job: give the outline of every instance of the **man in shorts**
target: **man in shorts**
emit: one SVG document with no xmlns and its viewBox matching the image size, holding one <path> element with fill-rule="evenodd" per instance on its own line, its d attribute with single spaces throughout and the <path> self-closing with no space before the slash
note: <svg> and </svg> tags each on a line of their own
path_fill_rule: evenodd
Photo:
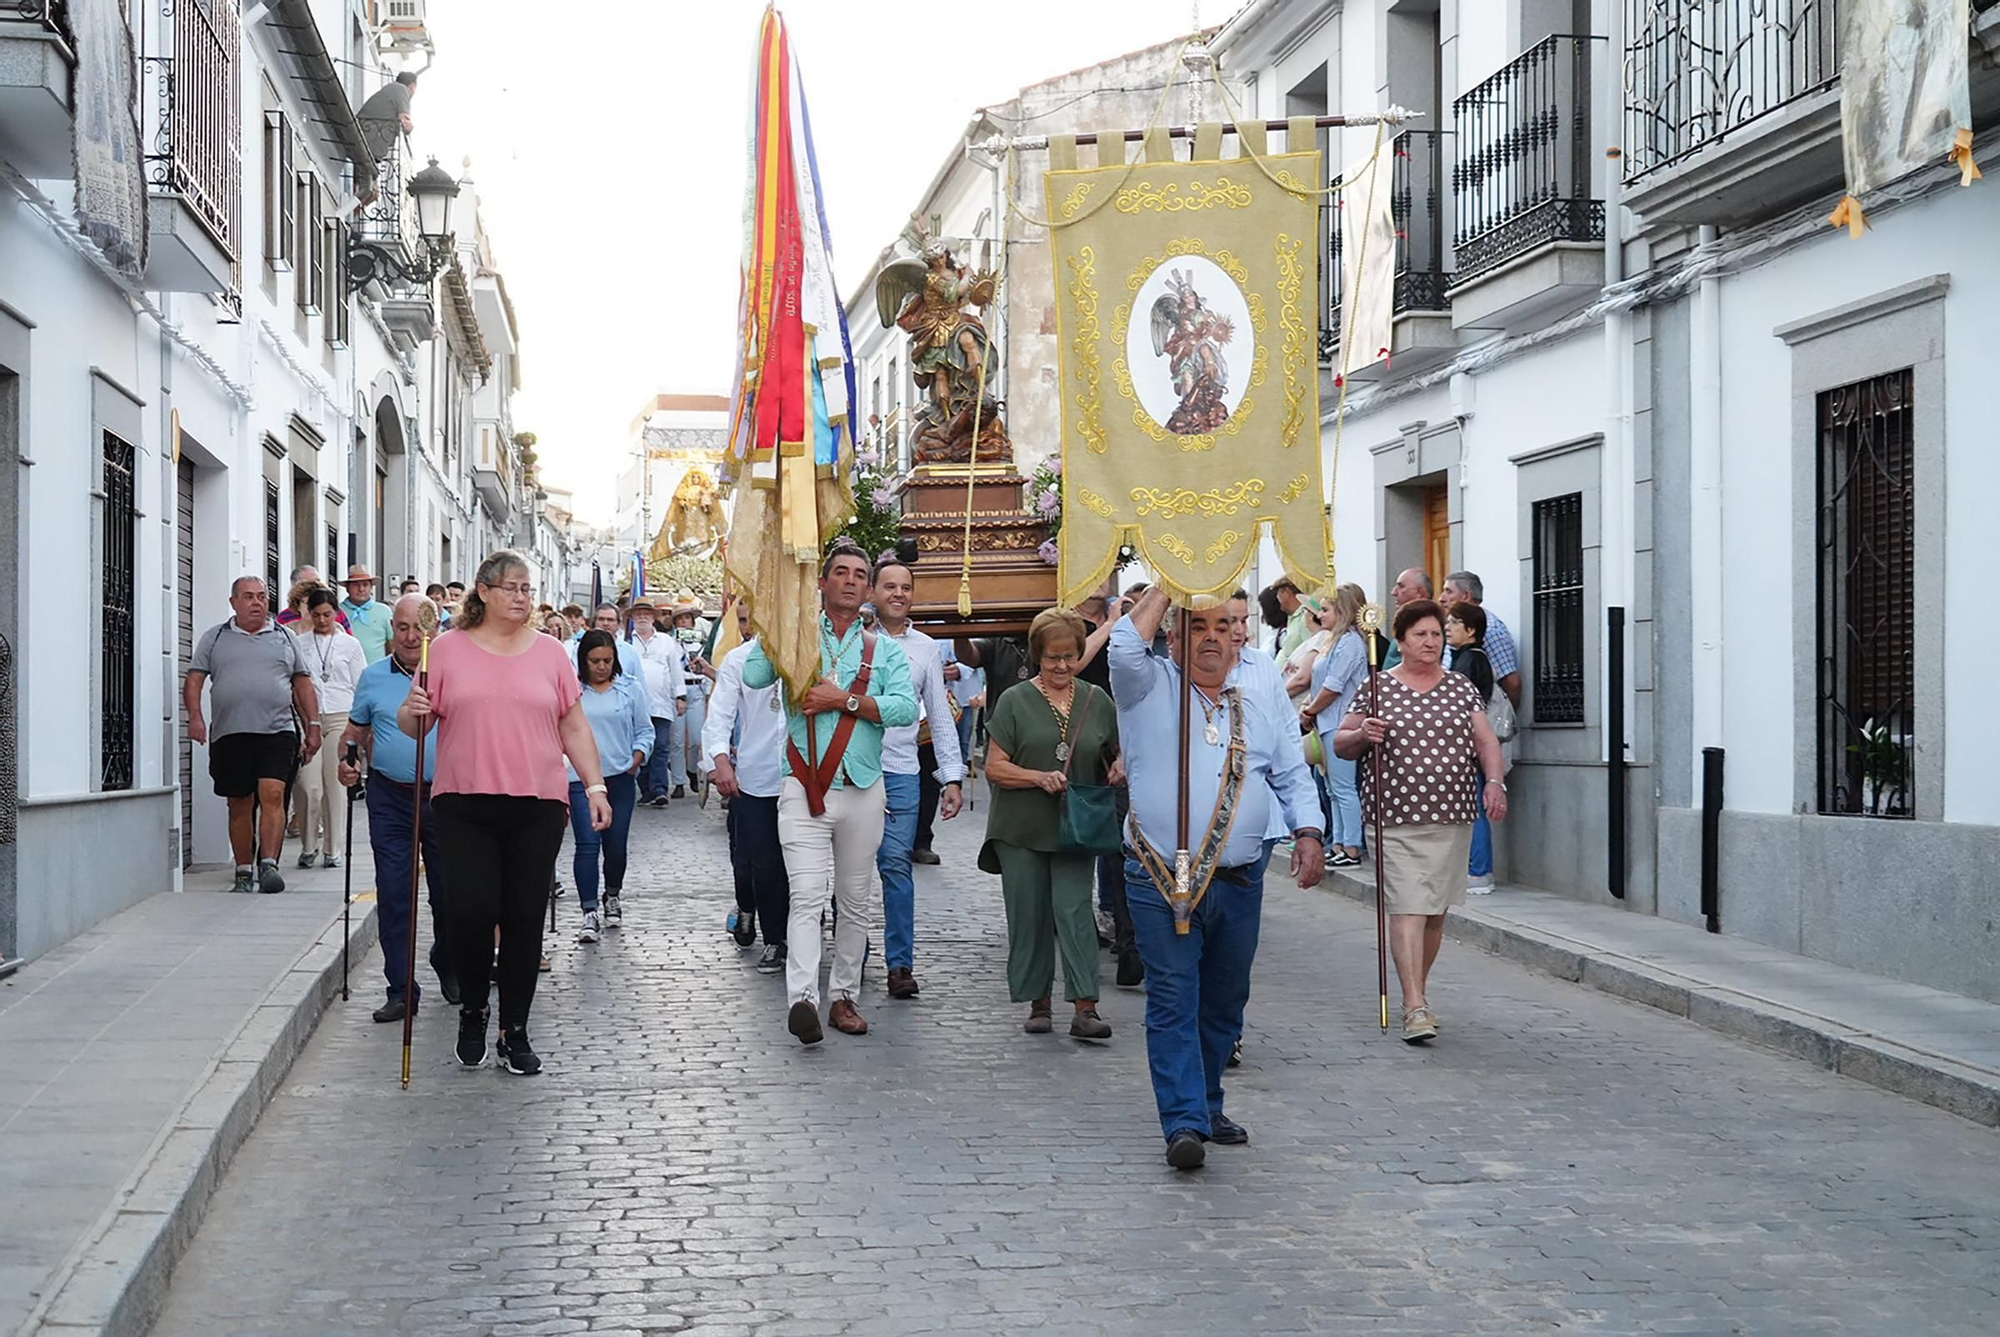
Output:
<svg viewBox="0 0 2000 1337">
<path fill-rule="evenodd" d="M 297 640 L 270 617 L 269 592 L 260 576 L 239 576 L 230 589 L 233 618 L 206 631 L 197 643 L 183 689 L 190 739 L 209 748 L 209 771 L 217 794 L 228 801 L 230 837 L 235 865 L 234 892 L 248 892 L 254 888 L 268 894 L 285 890 L 278 862 L 284 833 L 287 792 L 301 758 L 310 763 L 322 743 L 316 692 Z M 212 724 L 203 711 L 203 687 L 209 683 Z M 296 726 L 305 720 L 303 746 Z"/>
</svg>

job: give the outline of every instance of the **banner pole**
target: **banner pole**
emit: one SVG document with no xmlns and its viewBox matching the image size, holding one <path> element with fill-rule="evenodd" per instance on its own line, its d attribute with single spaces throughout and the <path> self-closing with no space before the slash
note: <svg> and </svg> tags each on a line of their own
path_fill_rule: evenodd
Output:
<svg viewBox="0 0 2000 1337">
<path fill-rule="evenodd" d="M 1322 129 L 1398 123 L 1420 117 L 1423 113 L 1399 107 L 1391 107 L 1381 112 L 1322 116 L 1314 119 L 1314 129 Z M 976 148 L 1002 147 L 1022 151 L 1047 150 L 1048 136 L 1030 136 L 1011 138 L 996 135 Z M 1196 127 L 1189 125 L 1166 126 L 1166 134 L 1171 138 L 1193 138 Z M 1143 140 L 1148 132 L 1143 128 L 1129 128 L 1115 133 L 1124 142 Z M 1291 123 L 1286 118 L 1262 122 L 1266 132 L 1287 130 Z M 1093 131 L 1075 135 L 1075 142 L 1080 145 L 1099 143 L 1101 136 Z M 1222 125 L 1222 134 L 1238 133 L 1237 122 Z"/>
<path fill-rule="evenodd" d="M 1189 794 L 1192 702 L 1191 655 L 1191 600 L 1190 605 L 1180 609 L 1177 617 L 1181 667 L 1180 679 L 1177 812 L 1177 833 L 1174 898 L 1176 934 L 1186 935 L 1190 928 L 1192 894 L 1190 854 L 1190 805 Z"/>
</svg>

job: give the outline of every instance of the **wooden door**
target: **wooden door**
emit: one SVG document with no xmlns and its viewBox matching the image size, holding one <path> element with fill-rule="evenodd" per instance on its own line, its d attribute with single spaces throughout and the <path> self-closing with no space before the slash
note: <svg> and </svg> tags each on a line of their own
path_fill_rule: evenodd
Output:
<svg viewBox="0 0 2000 1337">
<path fill-rule="evenodd" d="M 1423 496 L 1424 531 L 1424 567 L 1432 582 L 1433 590 L 1441 590 L 1447 576 L 1451 570 L 1451 542 L 1448 489 L 1443 482 L 1425 488 Z"/>
</svg>

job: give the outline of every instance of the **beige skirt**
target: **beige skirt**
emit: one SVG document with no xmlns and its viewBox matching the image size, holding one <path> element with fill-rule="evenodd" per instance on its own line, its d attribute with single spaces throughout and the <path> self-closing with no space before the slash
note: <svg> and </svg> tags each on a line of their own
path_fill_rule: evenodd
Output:
<svg viewBox="0 0 2000 1337">
<path fill-rule="evenodd" d="M 1383 878 L 1387 914 L 1436 915 L 1466 903 L 1469 855 L 1473 829 L 1470 823 L 1430 823 L 1385 826 L 1382 830 Z"/>
</svg>

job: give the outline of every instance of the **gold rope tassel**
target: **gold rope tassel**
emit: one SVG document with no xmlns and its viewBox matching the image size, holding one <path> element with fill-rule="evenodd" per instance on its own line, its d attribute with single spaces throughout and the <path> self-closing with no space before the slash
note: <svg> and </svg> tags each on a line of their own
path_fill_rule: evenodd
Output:
<svg viewBox="0 0 2000 1337">
<path fill-rule="evenodd" d="M 981 424 L 986 367 L 991 348 L 990 333 L 982 353 L 977 375 L 972 437 L 967 466 L 966 505 L 963 540 L 961 580 L 958 593 L 957 607 L 960 618 L 969 618 L 973 611 L 971 591 L 971 535 L 977 454 Z"/>
</svg>

